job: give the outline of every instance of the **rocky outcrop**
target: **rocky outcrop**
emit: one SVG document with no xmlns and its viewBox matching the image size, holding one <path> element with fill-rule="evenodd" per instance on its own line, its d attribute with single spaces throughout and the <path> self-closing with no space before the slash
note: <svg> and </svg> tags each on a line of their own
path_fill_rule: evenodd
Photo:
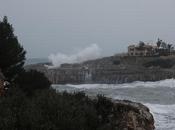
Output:
<svg viewBox="0 0 175 130">
<path fill-rule="evenodd" d="M 155 129 L 154 124 L 154 120 L 152 115 L 147 107 L 139 103 L 136 103 L 128 101 L 115 100 L 114 103 L 115 101 L 114 113 L 116 113 L 116 116 L 112 116 L 109 118 L 116 118 L 116 122 L 115 123 L 118 129 L 121 130 L 153 130 Z"/>
<path fill-rule="evenodd" d="M 57 68 L 49 68 L 43 64 L 38 64 L 26 66 L 26 69 L 35 69 L 39 71 L 44 72 L 45 74 L 53 84 L 65 84 L 69 83 L 73 84 L 90 83 L 106 83 L 110 84 L 117 83 L 123 83 L 137 81 L 155 81 L 172 78 L 175 78 L 175 67 L 173 66 L 169 68 L 162 68 L 159 66 L 153 66 L 149 65 L 149 67 L 145 67 L 144 64 L 148 63 L 151 61 L 155 61 L 153 60 L 168 58 L 166 57 L 133 57 L 123 56 L 125 57 L 117 56 L 111 56 L 113 57 L 108 57 L 78 64 L 64 64 Z M 175 61 L 175 57 L 167 57 L 171 60 Z"/>
</svg>

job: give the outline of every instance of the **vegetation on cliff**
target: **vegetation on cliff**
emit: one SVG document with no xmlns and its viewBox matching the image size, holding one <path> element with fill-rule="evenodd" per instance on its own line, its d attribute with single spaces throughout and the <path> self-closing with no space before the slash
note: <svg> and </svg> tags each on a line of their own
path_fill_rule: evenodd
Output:
<svg viewBox="0 0 175 130">
<path fill-rule="evenodd" d="M 143 64 L 144 67 L 154 67 L 167 68 L 171 68 L 175 65 L 175 61 L 171 59 L 155 59 L 157 60 L 153 60 Z"/>
</svg>

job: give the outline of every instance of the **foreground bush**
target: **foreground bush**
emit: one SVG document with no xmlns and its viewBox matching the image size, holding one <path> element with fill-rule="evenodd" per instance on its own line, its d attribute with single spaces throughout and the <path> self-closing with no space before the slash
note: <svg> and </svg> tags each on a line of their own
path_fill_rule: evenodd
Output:
<svg viewBox="0 0 175 130">
<path fill-rule="evenodd" d="M 36 90 L 34 96 L 28 98 L 20 89 L 14 88 L 9 91 L 9 94 L 5 97 L 0 99 L 0 129 L 3 130 L 61 130 L 96 130 L 111 129 L 112 125 L 110 120 L 108 120 L 108 116 L 111 115 L 113 105 L 110 100 L 107 99 L 102 96 L 98 96 L 97 98 L 93 100 L 89 98 L 83 93 L 68 94 L 67 92 L 61 93 L 57 93 L 53 90 Z"/>
<path fill-rule="evenodd" d="M 25 71 L 22 73 L 20 75 L 16 80 L 17 81 L 15 81 L 17 85 L 18 85 L 21 90 L 29 96 L 33 94 L 36 90 L 49 89 L 51 84 L 49 80 L 46 78 L 44 74 L 35 70 L 31 70 L 29 71 Z"/>
</svg>

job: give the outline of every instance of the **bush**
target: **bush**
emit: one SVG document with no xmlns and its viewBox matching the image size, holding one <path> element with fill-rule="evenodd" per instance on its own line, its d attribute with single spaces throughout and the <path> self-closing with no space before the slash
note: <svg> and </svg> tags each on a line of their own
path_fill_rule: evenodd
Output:
<svg viewBox="0 0 175 130">
<path fill-rule="evenodd" d="M 14 87 L 13 90 L 11 88 L 11 94 L 6 97 L 0 99 L 0 129 L 7 130 L 22 130 L 26 129 L 33 130 L 98 130 L 111 129 L 112 127 L 111 120 L 107 119 L 109 115 L 112 115 L 112 111 L 113 103 L 108 99 L 102 96 L 99 96 L 95 99 L 91 99 L 83 93 L 78 93 L 70 94 L 65 92 L 63 93 L 57 93 L 53 90 L 49 89 L 41 90 L 37 90 L 38 92 L 35 96 L 31 97 L 26 96 L 18 89 Z"/>
<path fill-rule="evenodd" d="M 24 114 L 27 108 L 26 105 L 27 105 L 26 101 L 27 101 L 25 96 L 20 89 L 15 88 L 11 88 L 9 93 L 11 93 L 6 97 L 1 97 L 0 100 L 0 112 L 0 129 L 3 130 L 15 130 L 19 129 L 23 130 L 22 129 L 24 121 L 26 121 L 25 116 L 25 114 Z"/>
<path fill-rule="evenodd" d="M 110 112 L 111 113 L 112 113 L 113 103 L 108 99 L 102 95 L 97 95 L 97 99 L 95 104 L 96 110 L 97 108 L 98 115 L 102 116 L 101 117 L 101 121 L 102 123 L 107 122 L 109 122 L 108 118 L 107 118 Z"/>
<path fill-rule="evenodd" d="M 19 76 L 15 82 L 16 82 L 16 85 L 17 83 L 20 89 L 21 87 L 21 91 L 22 90 L 28 95 L 32 95 L 36 90 L 41 89 L 46 89 L 50 88 L 51 83 L 50 82 L 45 76 L 44 74 L 35 70 L 29 70 L 31 71 L 24 72 Z"/>
</svg>

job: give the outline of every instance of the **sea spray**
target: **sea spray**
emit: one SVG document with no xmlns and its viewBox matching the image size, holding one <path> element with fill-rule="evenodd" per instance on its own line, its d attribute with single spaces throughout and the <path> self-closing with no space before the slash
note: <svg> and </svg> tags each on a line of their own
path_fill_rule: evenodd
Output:
<svg viewBox="0 0 175 130">
<path fill-rule="evenodd" d="M 90 45 L 91 46 L 84 48 L 86 49 L 83 49 L 77 53 L 76 54 L 68 55 L 60 53 L 55 54 L 51 54 L 49 57 L 49 59 L 52 63 L 53 66 L 51 67 L 58 67 L 62 64 L 67 63 L 80 63 L 84 61 L 91 60 L 95 59 L 100 58 L 101 54 L 101 50 L 99 46 L 97 44 L 94 44 Z"/>
</svg>

